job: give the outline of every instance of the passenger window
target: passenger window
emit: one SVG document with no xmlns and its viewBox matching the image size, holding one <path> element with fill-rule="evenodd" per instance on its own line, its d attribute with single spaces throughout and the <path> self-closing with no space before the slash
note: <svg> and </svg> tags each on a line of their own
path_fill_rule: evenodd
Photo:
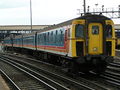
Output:
<svg viewBox="0 0 120 90">
<path fill-rule="evenodd" d="M 57 36 L 58 32 L 56 29 L 55 41 L 57 44 L 58 40 L 58 34 Z"/>
<path fill-rule="evenodd" d="M 63 41 L 63 32 L 64 31 L 60 30 L 61 34 L 60 32 L 60 41 Z"/>
<path fill-rule="evenodd" d="M 44 35 L 44 44 L 46 44 L 46 33 L 42 34 Z"/>
<path fill-rule="evenodd" d="M 106 25 L 106 37 L 112 37 L 112 25 Z"/>
<path fill-rule="evenodd" d="M 47 43 L 49 43 L 49 38 L 50 40 L 49 36 L 49 32 L 48 31 L 47 39 Z"/>
<path fill-rule="evenodd" d="M 84 33 L 83 35 L 84 30 L 84 26 L 79 24 L 78 23 L 75 27 L 75 37 L 84 37 Z"/>
<path fill-rule="evenodd" d="M 92 26 L 92 34 L 97 35 L 99 34 L 99 26 Z"/>
<path fill-rule="evenodd" d="M 54 38 L 53 34 L 53 30 L 51 33 L 51 42 L 53 42 L 53 38 Z"/>
</svg>

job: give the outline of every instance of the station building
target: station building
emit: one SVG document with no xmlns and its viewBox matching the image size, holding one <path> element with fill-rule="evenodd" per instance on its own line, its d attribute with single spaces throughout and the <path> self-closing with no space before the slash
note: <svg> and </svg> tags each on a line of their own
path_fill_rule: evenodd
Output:
<svg viewBox="0 0 120 90">
<path fill-rule="evenodd" d="M 40 30 L 46 27 L 51 26 L 49 25 L 32 25 L 32 29 L 31 30 L 31 25 L 0 25 L 0 42 L 3 38 L 7 37 L 12 34 L 14 35 L 18 35 L 28 33 L 35 32 Z"/>
</svg>

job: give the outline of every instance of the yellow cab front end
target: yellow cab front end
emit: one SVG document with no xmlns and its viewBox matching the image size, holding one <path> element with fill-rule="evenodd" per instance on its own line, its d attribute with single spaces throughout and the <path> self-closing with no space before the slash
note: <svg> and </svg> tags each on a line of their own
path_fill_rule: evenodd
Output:
<svg viewBox="0 0 120 90">
<path fill-rule="evenodd" d="M 74 20 L 72 23 L 72 32 L 71 45 L 72 57 L 77 58 L 76 61 L 81 64 L 86 64 L 88 67 L 92 65 L 96 67 L 98 66 L 100 67 L 104 67 L 100 70 L 105 70 L 103 69 L 106 65 L 106 64 L 113 61 L 113 56 L 115 56 L 115 31 L 113 27 L 114 24 L 113 24 L 112 20 L 106 20 L 105 19 L 104 24 L 99 22 L 95 22 L 85 23 L 87 22 L 83 19 L 79 19 L 81 20 Z M 99 69 L 98 71 L 100 71 Z"/>
</svg>

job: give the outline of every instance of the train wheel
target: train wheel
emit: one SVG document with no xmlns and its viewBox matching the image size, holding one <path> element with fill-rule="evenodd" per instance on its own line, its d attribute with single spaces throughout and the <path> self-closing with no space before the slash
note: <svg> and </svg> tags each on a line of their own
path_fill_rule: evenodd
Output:
<svg viewBox="0 0 120 90">
<path fill-rule="evenodd" d="M 97 65 L 95 70 L 94 71 L 95 73 L 99 75 L 100 74 L 104 73 L 106 69 L 106 65 Z"/>
<path fill-rule="evenodd" d="M 76 62 L 71 62 L 70 67 L 68 70 L 69 71 L 67 72 L 72 74 L 77 75 L 79 71 L 78 64 L 74 63 Z"/>
</svg>

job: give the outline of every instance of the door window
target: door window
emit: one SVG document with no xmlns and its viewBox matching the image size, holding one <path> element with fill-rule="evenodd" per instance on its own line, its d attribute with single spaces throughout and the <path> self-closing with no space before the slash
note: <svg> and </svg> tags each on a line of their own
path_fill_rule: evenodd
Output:
<svg viewBox="0 0 120 90">
<path fill-rule="evenodd" d="M 92 34 L 97 35 L 99 34 L 99 26 L 92 26 Z"/>
</svg>

